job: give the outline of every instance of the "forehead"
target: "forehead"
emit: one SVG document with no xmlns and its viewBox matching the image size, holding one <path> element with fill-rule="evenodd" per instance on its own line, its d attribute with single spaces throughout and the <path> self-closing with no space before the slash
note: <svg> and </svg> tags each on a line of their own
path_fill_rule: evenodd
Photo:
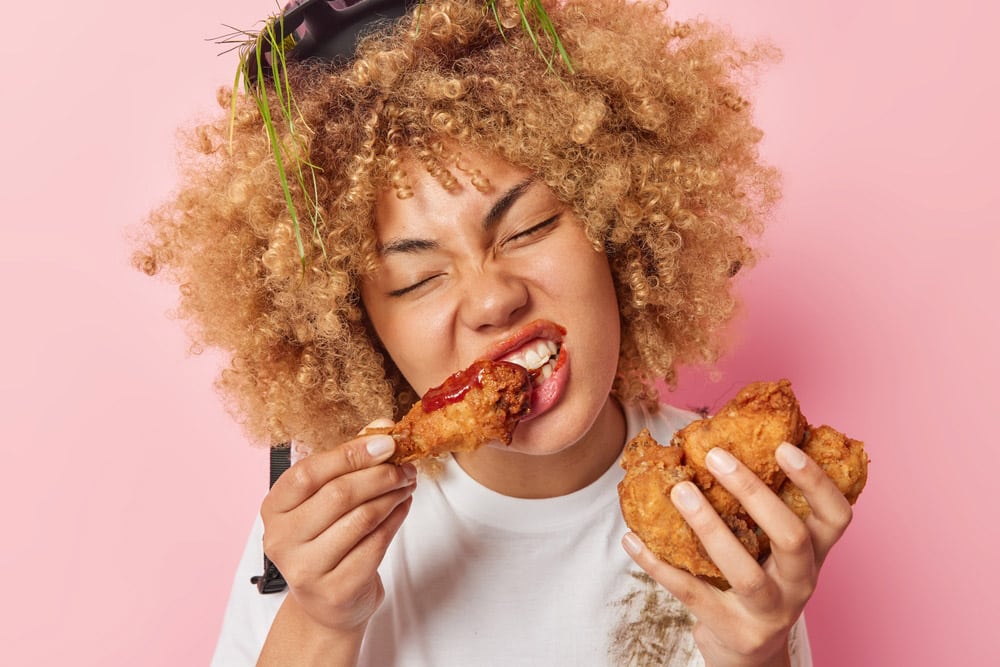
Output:
<svg viewBox="0 0 1000 667">
<path fill-rule="evenodd" d="M 480 219 L 498 197 L 531 176 L 529 169 L 514 165 L 495 155 L 469 150 L 461 150 L 442 168 L 448 170 L 444 176 L 432 174 L 425 163 L 411 157 L 402 162 L 399 175 L 402 187 L 389 187 L 380 191 L 375 204 L 374 217 L 376 233 L 381 242 L 388 237 L 414 233 L 430 226 L 455 223 L 470 219 Z"/>
</svg>

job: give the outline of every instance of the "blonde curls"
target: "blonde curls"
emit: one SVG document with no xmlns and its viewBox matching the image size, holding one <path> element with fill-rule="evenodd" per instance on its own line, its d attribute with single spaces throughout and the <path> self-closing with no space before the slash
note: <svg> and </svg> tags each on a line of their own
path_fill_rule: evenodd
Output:
<svg viewBox="0 0 1000 667">
<path fill-rule="evenodd" d="M 624 400 L 651 399 L 657 379 L 673 383 L 678 364 L 716 358 L 718 332 L 733 314 L 732 274 L 755 259 L 747 238 L 760 230 L 778 194 L 777 173 L 759 160 L 757 148 L 762 133 L 752 124 L 742 82 L 749 67 L 770 56 L 766 49 L 744 49 L 726 32 L 702 22 L 672 23 L 664 6 L 609 0 L 544 2 L 573 62 L 575 73 L 552 74 L 514 18 L 512 3 L 500 3 L 504 37 L 479 0 L 430 0 L 393 29 L 365 38 L 352 65 L 338 69 L 311 64 L 292 68 L 292 85 L 305 124 L 308 159 L 319 168 L 316 187 L 324 214 L 315 231 L 305 223 L 306 269 L 300 263 L 293 229 L 258 112 L 243 99 L 235 115 L 230 152 L 228 96 L 217 122 L 194 129 L 187 147 L 183 186 L 174 199 L 148 216 L 146 239 L 134 255 L 137 267 L 149 274 L 164 272 L 181 286 L 179 314 L 190 322 L 194 344 L 227 350 L 232 360 L 217 382 L 254 440 L 264 443 L 292 440 L 319 447 L 350 436 L 371 419 L 404 411 L 416 398 L 371 333 L 356 286 L 377 260 L 372 214 L 376 194 L 386 188 L 410 195 L 404 158 L 414 155 L 446 189 L 462 179 L 484 188 L 485 177 L 453 150 L 456 145 L 493 153 L 533 171 L 579 214 L 591 243 L 607 252 L 615 279 L 624 331 L 615 393 Z M 293 191 L 299 210 L 305 210 L 304 194 Z"/>
</svg>

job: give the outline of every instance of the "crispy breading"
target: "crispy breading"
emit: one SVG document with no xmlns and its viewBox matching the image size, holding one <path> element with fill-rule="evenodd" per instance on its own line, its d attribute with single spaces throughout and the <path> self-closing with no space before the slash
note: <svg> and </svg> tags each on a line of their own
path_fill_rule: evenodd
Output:
<svg viewBox="0 0 1000 667">
<path fill-rule="evenodd" d="M 478 361 L 467 369 L 451 376 L 441 385 L 429 390 L 394 427 L 367 430 L 366 434 L 383 433 L 392 435 L 396 442 L 396 450 L 389 461 L 398 464 L 457 451 L 471 451 L 489 442 L 498 441 L 506 445 L 510 443 L 515 425 L 529 413 L 532 387 L 531 376 L 527 370 L 515 364 L 501 361 Z"/>
<path fill-rule="evenodd" d="M 667 447 L 660 445 L 645 430 L 626 445 L 620 462 L 626 473 L 618 488 L 623 516 L 627 524 L 659 558 L 706 580 L 721 588 L 728 588 L 728 583 L 720 570 L 708 557 L 702 544 L 670 500 L 670 490 L 679 482 L 689 480 L 699 487 L 713 507 L 753 557 L 761 561 L 771 553 L 769 540 L 734 497 L 718 483 L 705 467 L 705 454 L 715 446 L 726 449 L 751 469 L 801 517 L 808 516 L 809 507 L 800 491 L 787 481 L 775 458 L 775 450 L 783 441 L 802 447 L 831 477 L 853 505 L 867 478 L 868 459 L 861 442 L 848 438 L 826 425 L 810 430 L 787 380 L 776 382 L 756 382 L 744 388 L 713 417 L 697 420 L 678 432 Z"/>
<path fill-rule="evenodd" d="M 718 483 L 706 467 L 705 456 L 712 447 L 724 448 L 745 464 L 773 490 L 777 490 L 784 481 L 784 474 L 775 460 L 774 452 L 782 442 L 800 443 L 805 432 L 806 424 L 788 379 L 775 382 L 757 382 L 749 384 L 711 418 L 697 420 L 676 433 L 671 443 L 683 448 L 694 473 L 695 482 L 720 514 L 724 516 L 739 512 L 739 503 L 727 490 Z"/>
<path fill-rule="evenodd" d="M 679 446 L 660 446 L 644 428 L 624 449 L 621 464 L 626 471 L 625 479 L 618 486 L 621 506 L 626 522 L 659 557 L 698 576 L 721 581 L 722 575 L 705 554 L 697 537 L 670 500 L 671 489 L 678 483 L 693 480 L 694 471 L 686 462 L 685 451 Z M 759 543 L 748 516 L 736 514 L 727 516 L 730 526 L 752 554 L 759 550 Z"/>
<path fill-rule="evenodd" d="M 847 437 L 829 426 L 824 425 L 810 429 L 802 446 L 802 450 L 815 461 L 834 482 L 850 503 L 854 504 L 866 484 L 867 478 L 868 457 L 864 450 L 862 442 Z M 789 479 L 780 487 L 779 496 L 801 518 L 805 519 L 812 511 L 802 493 Z"/>
</svg>

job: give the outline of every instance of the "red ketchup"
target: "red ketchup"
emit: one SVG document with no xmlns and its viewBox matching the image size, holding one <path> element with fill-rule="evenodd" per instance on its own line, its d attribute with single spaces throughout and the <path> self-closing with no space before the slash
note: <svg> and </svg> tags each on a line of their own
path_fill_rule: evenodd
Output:
<svg viewBox="0 0 1000 667">
<path fill-rule="evenodd" d="M 431 412 L 453 403 L 460 401 L 472 387 L 481 387 L 480 377 L 483 369 L 493 361 L 481 360 L 476 362 L 466 369 L 449 376 L 442 384 L 427 391 L 422 398 L 421 402 L 424 412 Z"/>
</svg>

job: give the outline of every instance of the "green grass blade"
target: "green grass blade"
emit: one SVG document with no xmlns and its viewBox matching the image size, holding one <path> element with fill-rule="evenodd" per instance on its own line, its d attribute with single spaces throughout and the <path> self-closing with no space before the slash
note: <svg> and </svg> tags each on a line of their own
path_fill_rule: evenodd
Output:
<svg viewBox="0 0 1000 667">
<path fill-rule="evenodd" d="M 555 49 L 559 54 L 569 73 L 574 73 L 574 68 L 567 52 L 550 18 L 540 0 L 531 0 L 536 17 L 542 25 L 543 30 L 552 39 Z"/>
<path fill-rule="evenodd" d="M 539 55 L 547 65 L 547 71 L 554 72 L 553 64 L 551 59 L 545 55 L 538 40 L 533 26 L 531 25 L 525 5 L 526 0 L 517 0 L 516 4 L 520 15 L 522 26 Z"/>
<path fill-rule="evenodd" d="M 491 11 L 493 15 L 499 32 L 503 40 L 506 41 L 507 39 L 499 12 L 497 7 L 496 0 L 486 0 L 486 5 Z"/>
<path fill-rule="evenodd" d="M 297 211 L 292 196 L 283 159 L 283 146 L 280 142 L 271 116 L 266 84 L 259 77 L 256 84 L 258 95 L 257 102 L 272 149 L 287 208 L 291 217 L 298 251 L 303 270 L 306 268 L 306 260 L 304 244 L 302 240 Z M 258 71 L 262 71 L 262 51 L 259 42 L 256 51 L 256 58 Z"/>
</svg>

